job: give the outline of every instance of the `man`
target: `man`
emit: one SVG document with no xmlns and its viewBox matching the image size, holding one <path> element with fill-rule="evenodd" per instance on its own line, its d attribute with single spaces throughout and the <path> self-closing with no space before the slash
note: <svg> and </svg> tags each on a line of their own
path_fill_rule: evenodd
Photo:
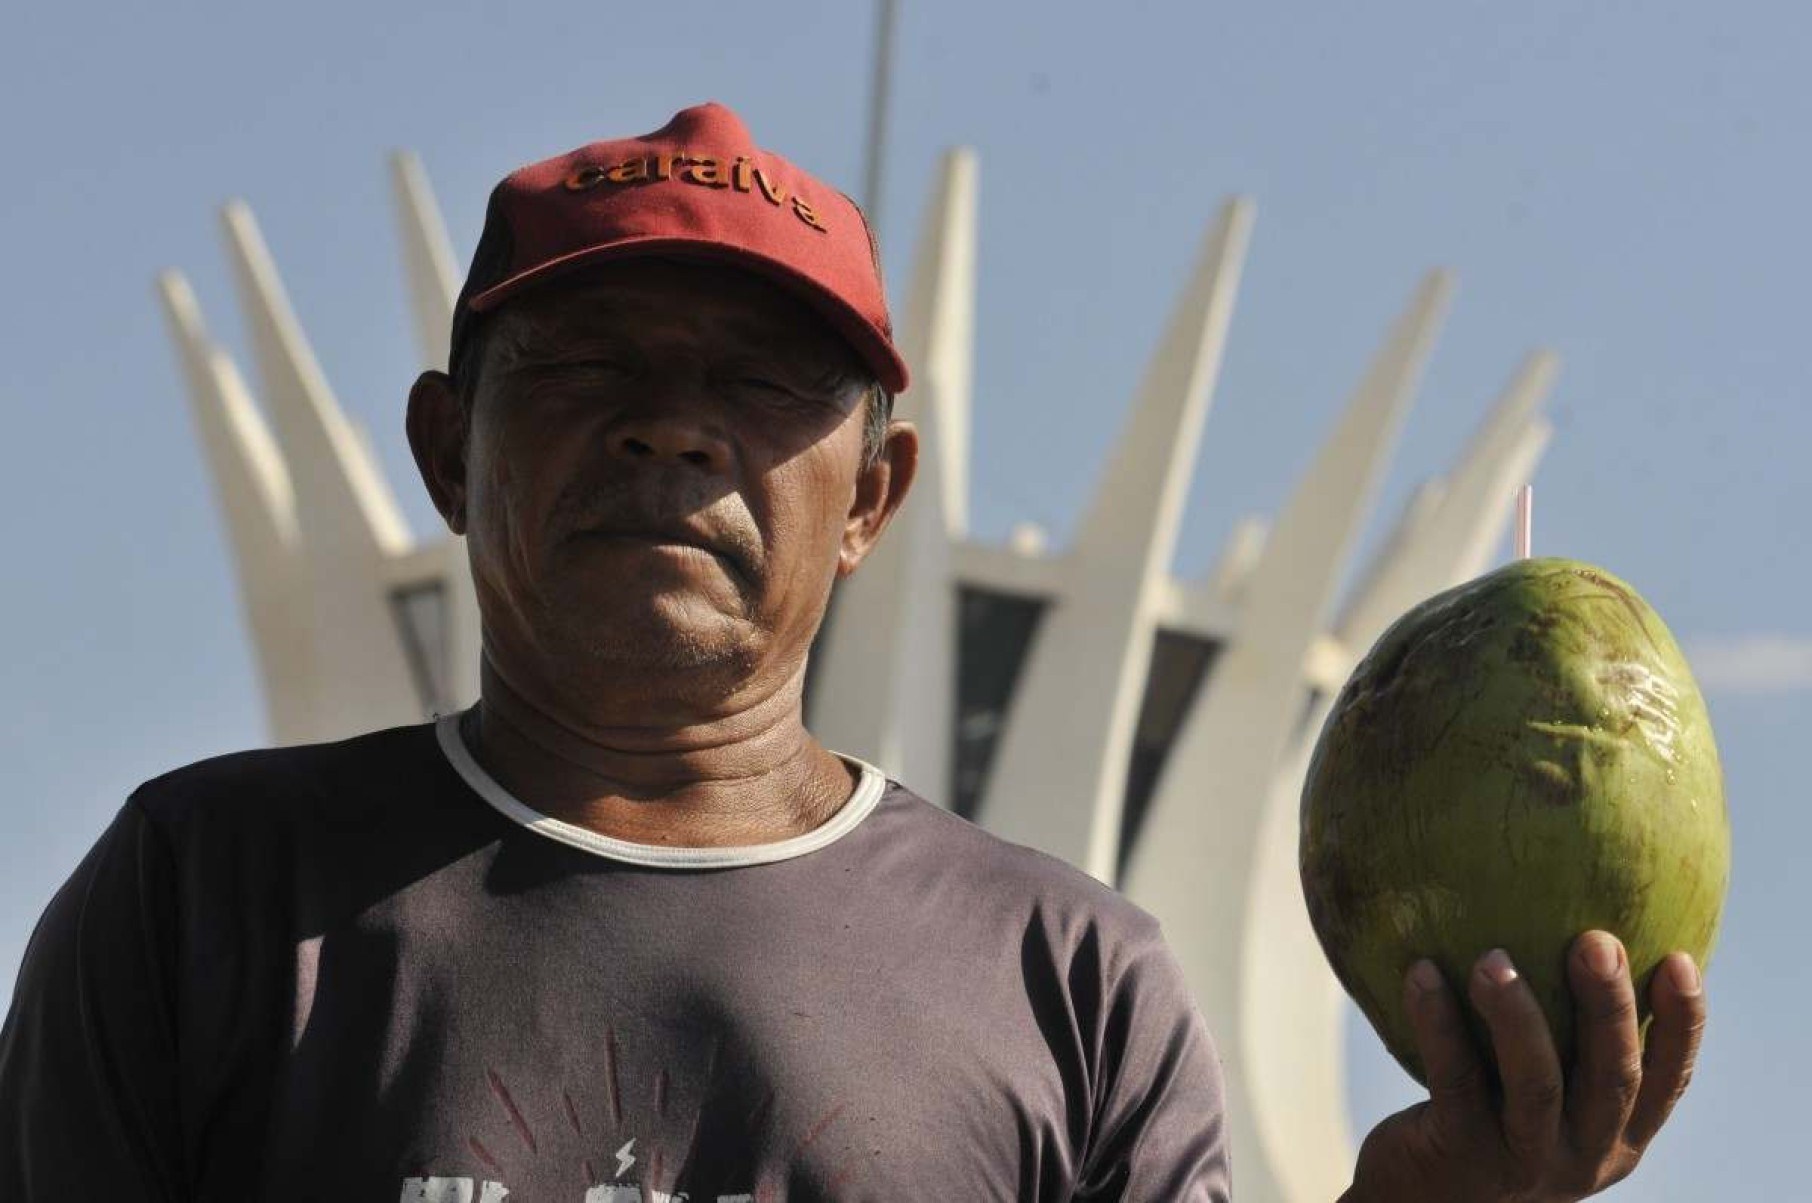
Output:
<svg viewBox="0 0 1812 1203">
<path fill-rule="evenodd" d="M 141 786 L 50 906 L 32 939 L 0 1048 L 0 1194 L 12 1201 L 371 1200 L 436 1203 L 818 1200 L 1227 1200 L 1230 1185 L 1219 1059 L 1152 919 L 1056 860 L 997 841 L 810 737 L 800 717 L 807 654 L 834 580 L 857 570 L 909 490 L 917 435 L 888 412 L 907 372 L 893 346 L 873 245 L 855 205 L 754 142 L 729 110 L 706 104 L 642 138 L 595 144 L 517 172 L 497 187 L 453 329 L 450 374 L 424 373 L 409 396 L 408 436 L 434 504 L 467 543 L 483 622 L 482 701 L 467 713 L 330 745 L 240 754 L 188 767 Z M 1626 1175 L 1686 1084 L 1705 1007 L 1689 960 L 1656 974 L 1647 1065 L 1640 1060 L 1629 971 L 1614 940 L 1592 936 L 1573 965 L 1583 1050 L 1565 1078 L 1533 997 L 1501 955 L 1485 959 L 1467 988 L 1489 1024 L 1502 1087 L 1487 1075 L 1440 975 L 1408 983 L 1433 1097 L 1382 1125 L 1366 1141 L 1347 1200 L 1573 1200 Z"/>
</svg>

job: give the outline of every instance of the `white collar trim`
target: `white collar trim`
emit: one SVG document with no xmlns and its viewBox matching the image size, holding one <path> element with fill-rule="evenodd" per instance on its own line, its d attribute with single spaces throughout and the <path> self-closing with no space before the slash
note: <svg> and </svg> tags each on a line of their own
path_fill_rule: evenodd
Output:
<svg viewBox="0 0 1812 1203">
<path fill-rule="evenodd" d="M 544 815 L 518 800 L 480 766 L 465 744 L 459 728 L 459 714 L 447 714 L 436 719 L 436 735 L 441 750 L 455 770 L 480 798 L 511 820 L 546 837 L 605 858 L 641 866 L 666 869 L 721 869 L 767 864 L 794 858 L 827 847 L 860 824 L 878 803 L 884 791 L 885 777 L 877 767 L 839 752 L 840 758 L 860 770 L 860 779 L 851 797 L 829 820 L 810 832 L 778 842 L 735 847 L 675 847 L 644 844 L 617 839 Z"/>
</svg>

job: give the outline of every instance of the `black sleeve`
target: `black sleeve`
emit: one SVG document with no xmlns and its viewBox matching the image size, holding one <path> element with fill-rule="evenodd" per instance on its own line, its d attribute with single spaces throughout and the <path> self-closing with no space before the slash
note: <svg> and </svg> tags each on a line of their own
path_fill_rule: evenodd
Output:
<svg viewBox="0 0 1812 1203">
<path fill-rule="evenodd" d="M 1078 1203 L 1228 1203 L 1231 1194 L 1224 1079 L 1219 1054 L 1174 955 L 1155 932 L 1129 960 L 1112 991 L 1105 1016 L 1105 1046 L 1118 1054 L 1103 1066 L 1101 1093 L 1096 1105 L 1096 1129 L 1075 1196 Z"/>
<path fill-rule="evenodd" d="M 183 1196 L 174 980 L 177 904 L 174 864 L 162 834 L 137 804 L 129 800 L 44 911 L 27 946 L 0 1041 L 0 1198 L 10 1203 L 75 1203 L 86 1199 L 114 1203 L 177 1203 Z"/>
</svg>

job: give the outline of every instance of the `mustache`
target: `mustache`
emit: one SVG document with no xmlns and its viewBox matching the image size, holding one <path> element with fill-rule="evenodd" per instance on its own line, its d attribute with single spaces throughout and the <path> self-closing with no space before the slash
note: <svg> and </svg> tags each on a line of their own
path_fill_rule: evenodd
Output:
<svg viewBox="0 0 1812 1203">
<path fill-rule="evenodd" d="M 589 483 L 569 489 L 557 499 L 552 516 L 556 532 L 562 537 L 589 534 L 608 534 L 659 537 L 698 546 L 719 556 L 752 581 L 764 558 L 762 542 L 753 518 L 733 492 L 707 498 L 694 488 L 675 488 L 654 480 L 640 481 L 615 480 Z"/>
</svg>

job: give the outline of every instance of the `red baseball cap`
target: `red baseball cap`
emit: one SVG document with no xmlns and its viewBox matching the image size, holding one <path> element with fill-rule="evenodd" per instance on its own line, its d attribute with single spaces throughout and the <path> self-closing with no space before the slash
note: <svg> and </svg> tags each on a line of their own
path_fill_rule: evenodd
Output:
<svg viewBox="0 0 1812 1203">
<path fill-rule="evenodd" d="M 907 388 L 908 370 L 894 343 L 874 237 L 861 210 L 850 198 L 755 143 L 741 119 L 725 105 L 708 103 L 683 110 L 653 134 L 600 142 L 516 170 L 493 189 L 477 251 L 455 309 L 450 360 L 456 372 L 477 317 L 528 287 L 578 266 L 637 256 L 701 258 L 751 270 L 788 289 L 814 308 L 852 347 L 890 394 Z"/>
</svg>

